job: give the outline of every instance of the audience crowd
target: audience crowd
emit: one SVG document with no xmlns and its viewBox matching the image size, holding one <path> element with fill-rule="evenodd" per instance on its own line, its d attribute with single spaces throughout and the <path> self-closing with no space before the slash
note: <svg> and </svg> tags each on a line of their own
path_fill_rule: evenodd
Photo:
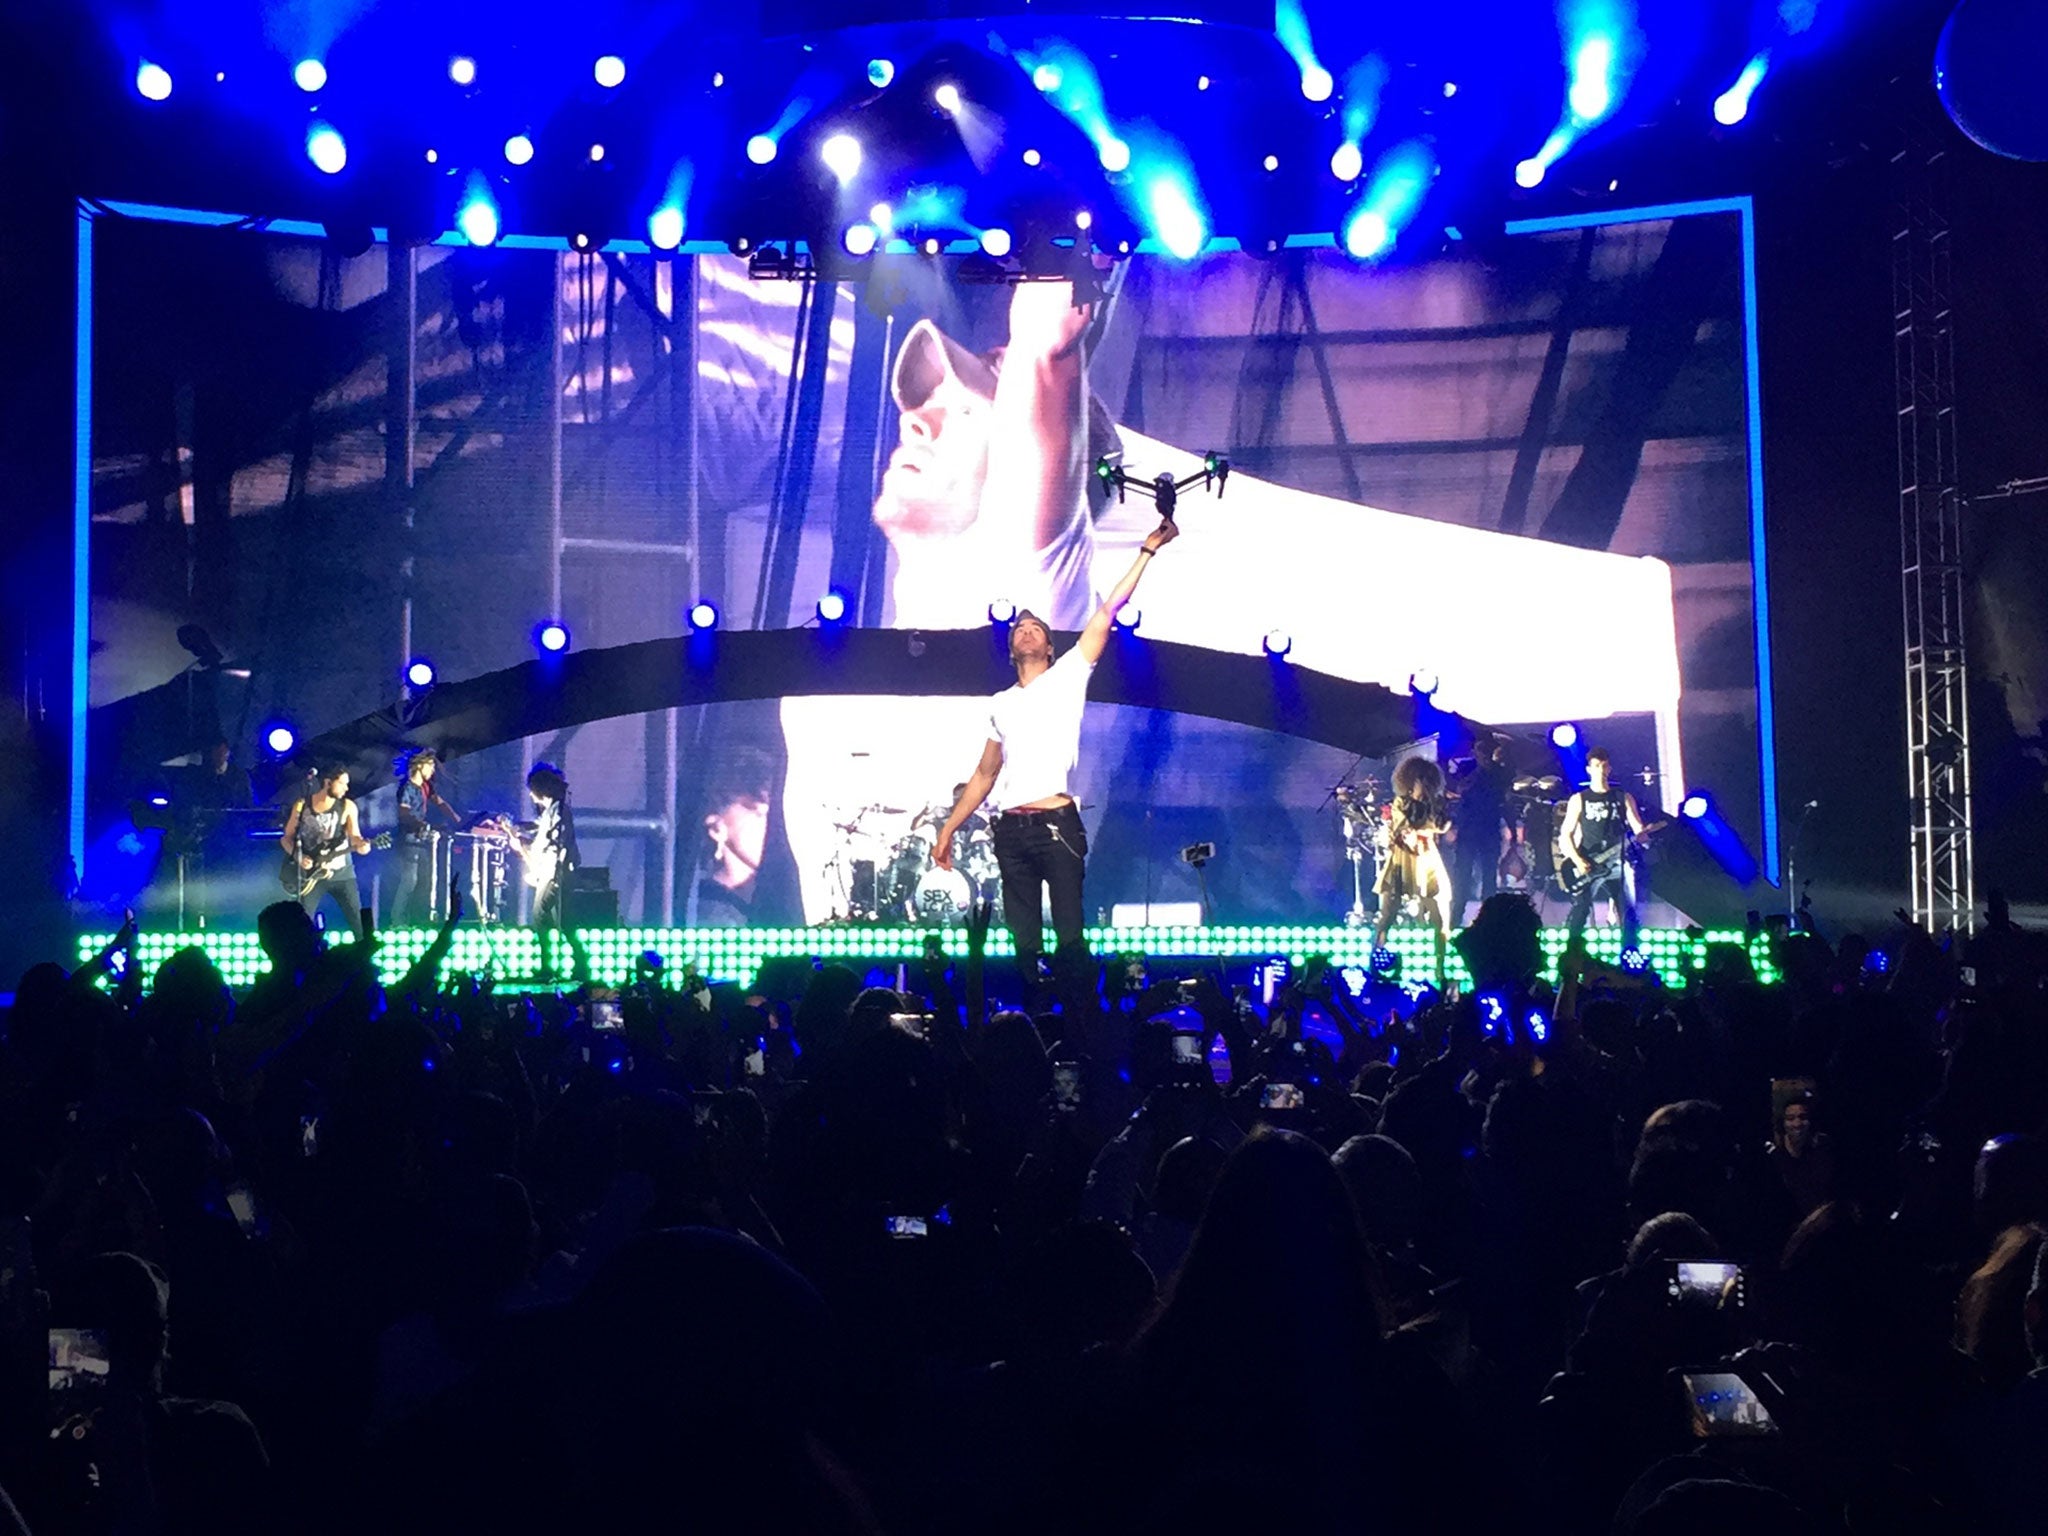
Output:
<svg viewBox="0 0 2048 1536">
<path fill-rule="evenodd" d="M 401 981 L 379 985 L 373 942 L 329 946 L 294 904 L 266 910 L 259 931 L 274 969 L 239 997 L 199 949 L 174 954 L 142 990 L 130 930 L 75 975 L 48 964 L 23 975 L 0 1028 L 0 1535 L 672 1530 L 867 1533 L 1545 1532 L 1739 1536 L 2035 1531 L 2048 1528 L 2048 962 L 2000 909 L 1970 938 L 1766 932 L 1783 981 L 1759 986 L 1744 949 L 1716 949 L 1683 990 L 1567 956 L 1558 988 L 1541 980 L 1535 912 L 1519 897 L 1494 897 L 1458 943 L 1476 981 L 1463 996 L 1306 966 L 1266 997 L 1214 970 L 1117 957 L 1092 976 L 1071 965 L 1040 1012 L 990 1011 L 980 953 L 877 977 L 775 960 L 747 987 L 712 986 L 646 958 L 633 985 L 530 997 L 441 971 L 448 935 Z"/>
</svg>

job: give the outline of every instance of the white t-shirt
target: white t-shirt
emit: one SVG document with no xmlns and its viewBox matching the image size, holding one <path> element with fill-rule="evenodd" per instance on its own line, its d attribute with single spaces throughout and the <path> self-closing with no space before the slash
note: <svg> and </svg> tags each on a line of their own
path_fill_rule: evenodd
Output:
<svg viewBox="0 0 2048 1536">
<path fill-rule="evenodd" d="M 1071 794 L 1087 690 L 1093 667 L 1076 646 L 1028 685 L 1017 684 L 993 696 L 990 712 L 990 736 L 1002 745 L 1004 762 L 989 800 L 998 811 L 1021 807 L 1052 797 Z"/>
</svg>

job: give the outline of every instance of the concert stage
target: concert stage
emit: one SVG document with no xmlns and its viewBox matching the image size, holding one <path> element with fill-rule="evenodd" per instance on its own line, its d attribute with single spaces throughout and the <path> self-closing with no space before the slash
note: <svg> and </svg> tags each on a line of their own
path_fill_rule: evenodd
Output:
<svg viewBox="0 0 2048 1536">
<path fill-rule="evenodd" d="M 678 977 L 687 964 L 712 982 L 750 983 L 763 960 L 790 957 L 888 971 L 920 961 L 928 935 L 937 935 L 950 957 L 965 957 L 968 937 L 962 928 L 928 929 L 904 925 L 848 925 L 792 928 L 609 928 L 580 930 L 576 936 L 588 954 L 592 981 L 613 987 L 634 980 L 638 958 L 649 950 L 661 956 L 667 976 Z M 1322 955 L 1341 968 L 1367 967 L 1373 949 L 1369 928 L 1327 925 L 1089 928 L 1086 938 L 1096 956 L 1140 953 L 1163 968 L 1218 961 L 1229 971 L 1283 959 L 1296 966 Z M 537 935 L 530 928 L 464 926 L 455 935 L 446 974 L 492 971 L 501 983 L 529 991 L 541 967 Z M 1711 930 L 1696 936 L 1683 930 L 1645 928 L 1641 937 L 1642 954 L 1667 987 L 1680 989 L 1705 966 L 1708 946 L 1727 944 L 1747 949 L 1762 981 L 1778 980 L 1764 937 L 1752 939 L 1739 929 Z M 189 933 L 149 931 L 139 936 L 137 956 L 146 984 L 166 957 L 186 945 L 200 944 L 214 958 L 231 986 L 245 987 L 270 968 L 252 932 L 216 929 Z M 432 942 L 434 929 L 384 931 L 378 964 L 386 981 L 396 981 Z M 1405 976 L 1425 980 L 1434 974 L 1433 944 L 1427 929 L 1398 927 L 1388 938 Z M 1614 964 L 1620 960 L 1620 931 L 1612 927 L 1589 929 L 1586 942 L 1594 957 Z M 1565 930 L 1553 926 L 1542 933 L 1551 976 L 1565 944 Z M 78 959 L 89 959 L 112 939 L 104 932 L 79 937 Z M 990 932 L 988 955 L 1005 961 L 1014 954 L 1008 933 Z M 1453 950 L 1449 967 L 1452 981 L 1469 987 L 1470 975 Z"/>
</svg>

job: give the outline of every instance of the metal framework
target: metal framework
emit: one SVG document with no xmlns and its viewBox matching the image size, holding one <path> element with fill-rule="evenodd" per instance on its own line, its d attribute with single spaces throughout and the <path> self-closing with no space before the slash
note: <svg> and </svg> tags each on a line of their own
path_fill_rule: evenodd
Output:
<svg viewBox="0 0 2048 1536">
<path fill-rule="evenodd" d="M 1892 250 L 1895 386 L 1913 917 L 1931 931 L 1967 931 L 1974 926 L 1974 867 L 1962 546 L 1962 503 L 1958 488 L 1948 175 L 1945 149 L 1931 130 L 1914 121 L 1892 163 L 1896 201 Z"/>
</svg>

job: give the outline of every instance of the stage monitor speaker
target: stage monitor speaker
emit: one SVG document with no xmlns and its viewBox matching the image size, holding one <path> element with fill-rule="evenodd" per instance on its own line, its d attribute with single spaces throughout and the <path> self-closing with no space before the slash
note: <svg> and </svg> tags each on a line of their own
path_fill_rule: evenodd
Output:
<svg viewBox="0 0 2048 1536">
<path fill-rule="evenodd" d="M 608 866 L 595 866 L 576 869 L 568 874 L 564 894 L 564 922 L 570 929 L 616 927 L 619 923 L 619 894 L 612 888 Z"/>
</svg>

